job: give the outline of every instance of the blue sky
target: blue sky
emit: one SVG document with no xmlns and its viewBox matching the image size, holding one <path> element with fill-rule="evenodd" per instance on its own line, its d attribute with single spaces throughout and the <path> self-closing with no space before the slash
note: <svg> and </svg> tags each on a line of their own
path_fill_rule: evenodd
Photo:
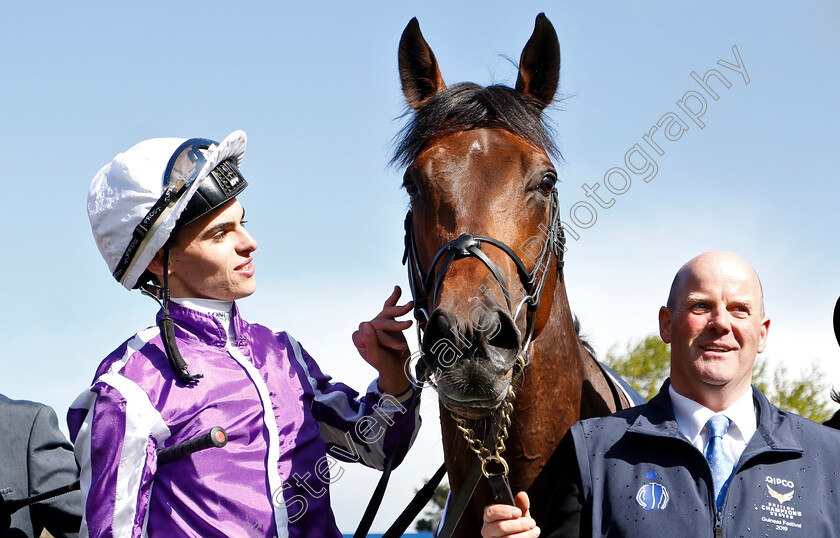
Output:
<svg viewBox="0 0 840 538">
<path fill-rule="evenodd" d="M 577 202 L 589 201 L 598 218 L 570 241 L 566 264 L 570 302 L 599 353 L 656 331 L 656 315 L 678 266 L 710 248 L 735 250 L 752 263 L 763 280 L 771 326 L 767 358 L 796 369 L 819 357 L 826 376 L 840 386 L 840 353 L 831 331 L 831 311 L 840 292 L 836 232 L 840 227 L 836 157 L 840 119 L 840 8 L 829 2 L 672 3 L 668 2 L 417 2 L 227 3 L 210 1 L 199 4 L 160 2 L 100 2 L 42 5 L 6 2 L 0 45 L 3 79 L 0 89 L 0 144 L 5 154 L 2 175 L 6 220 L 2 273 L 7 302 L 2 315 L 4 373 L 0 393 L 52 404 L 61 418 L 76 395 L 87 387 L 98 362 L 129 335 L 153 322 L 155 303 L 113 282 L 92 240 L 85 210 L 88 181 L 116 153 L 143 139 L 160 136 L 221 138 L 234 129 L 245 129 L 250 139 L 242 170 L 251 185 L 241 198 L 248 211 L 249 228 L 260 243 L 255 259 L 259 290 L 240 305 L 246 318 L 290 331 L 335 378 L 363 390 L 374 374 L 355 353 L 349 336 L 359 322 L 376 314 L 393 284 L 405 285 L 401 227 L 408 200 L 400 187 L 402 171 L 387 165 L 404 106 L 397 73 L 396 50 L 400 34 L 411 17 L 416 16 L 448 82 L 513 83 L 518 57 L 532 30 L 535 15 L 544 10 L 557 29 L 562 49 L 561 90 L 566 99 L 549 111 L 564 158 L 559 165 L 563 219 L 575 227 L 569 213 Z M 434 393 L 426 393 L 422 410 L 426 422 L 416 449 L 396 474 L 378 526 L 385 525 L 441 460 Z M 657 175 L 645 183 L 638 174 L 607 210 L 586 196 L 583 186 L 598 183 L 605 197 L 604 177 L 638 142 L 657 163 Z M 348 467 L 333 489 L 335 510 L 343 532 L 353 531 L 377 474 Z M 642 139 L 669 111 L 681 115 L 688 128 L 677 141 L 662 141 L 660 156 Z M 677 103 L 691 90 L 707 97 L 702 129 L 686 117 Z M 713 101 L 690 76 L 715 68 L 732 86 L 711 83 L 720 98 Z M 738 50 L 750 81 L 717 61 L 734 62 L 732 46 Z M 578 204 L 578 222 L 591 217 Z"/>
</svg>

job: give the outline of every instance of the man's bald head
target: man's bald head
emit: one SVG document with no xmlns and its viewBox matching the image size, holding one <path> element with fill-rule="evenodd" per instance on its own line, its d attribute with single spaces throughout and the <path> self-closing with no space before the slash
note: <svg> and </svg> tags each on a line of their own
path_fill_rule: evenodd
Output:
<svg viewBox="0 0 840 538">
<path fill-rule="evenodd" d="M 659 315 L 660 336 L 665 343 L 671 345 L 671 387 L 678 393 L 716 412 L 725 410 L 750 390 L 753 368 L 758 354 L 765 350 L 770 321 L 764 315 L 763 294 L 760 281 L 752 267 L 738 255 L 723 251 L 714 251 L 701 254 L 684 265 L 676 275 L 669 299 L 669 306 L 660 308 Z"/>
<path fill-rule="evenodd" d="M 754 276 L 760 291 L 760 313 L 763 318 L 765 314 L 763 288 L 760 279 L 755 271 L 745 260 L 735 253 L 727 251 L 712 251 L 701 254 L 685 263 L 678 271 L 673 280 L 666 305 L 669 310 L 674 310 L 676 306 L 675 302 L 680 287 L 683 283 L 687 274 L 695 267 L 699 264 L 713 263 L 731 263 L 744 266 Z"/>
</svg>

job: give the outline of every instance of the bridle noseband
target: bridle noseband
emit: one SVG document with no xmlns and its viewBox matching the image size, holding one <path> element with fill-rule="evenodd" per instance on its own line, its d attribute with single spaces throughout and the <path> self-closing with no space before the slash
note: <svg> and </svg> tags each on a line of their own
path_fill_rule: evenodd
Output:
<svg viewBox="0 0 840 538">
<path fill-rule="evenodd" d="M 549 257 L 554 253 L 558 276 L 562 278 L 565 237 L 559 218 L 559 197 L 556 189 L 552 189 L 548 227 L 540 226 L 545 234 L 535 266 L 530 272 L 515 251 L 503 242 L 491 237 L 463 234 L 442 246 L 433 259 L 428 274 L 421 266 L 414 235 L 412 210 L 408 211 L 405 221 L 405 251 L 402 264 L 407 264 L 409 285 L 415 302 L 414 314 L 417 320 L 418 339 L 422 344 L 423 332 L 419 321 L 429 322 L 429 304 L 435 305 L 446 273 L 454 261 L 472 257 L 482 262 L 502 289 L 508 309 L 515 324 L 523 306 L 527 303 L 525 332 L 517 352 L 511 379 L 490 436 L 492 451 L 476 435 L 463 418 L 451 410 L 452 418 L 472 451 L 476 454 L 480 467 L 480 472 L 488 479 L 496 501 L 513 504 L 513 498 L 507 477 L 509 468 L 502 455 L 510 426 L 516 387 L 529 363 L 528 349 L 534 334 L 537 313 L 549 271 Z M 508 285 L 509 279 L 503 277 L 503 272 L 481 249 L 487 243 L 502 252 L 514 262 L 520 283 L 526 292 L 514 311 L 512 298 Z M 425 359 L 418 363 L 418 380 L 425 378 L 432 387 L 437 388 L 430 374 L 430 365 Z M 471 495 L 479 475 L 471 470 L 471 485 L 467 498 Z M 488 464 L 501 468 L 501 472 L 493 472 L 488 469 Z M 425 375 L 419 373 L 424 369 Z"/>
<path fill-rule="evenodd" d="M 415 304 L 414 311 L 415 319 L 424 322 L 429 320 L 429 304 L 435 304 L 448 269 L 454 261 L 471 257 L 478 259 L 487 267 L 494 279 L 500 286 L 508 308 L 515 322 L 524 304 L 527 304 L 526 325 L 521 351 L 526 350 L 534 334 L 536 315 L 549 271 L 547 262 L 550 255 L 554 254 L 559 275 L 562 280 L 565 237 L 559 218 L 559 196 L 554 188 L 551 192 L 551 206 L 548 227 L 539 226 L 546 232 L 540 252 L 533 270 L 529 271 L 515 251 L 504 243 L 492 237 L 464 234 L 445 244 L 436 254 L 427 274 L 421 266 L 413 229 L 413 212 L 409 210 L 405 219 L 405 250 L 402 263 L 407 265 L 409 285 Z M 514 309 L 508 284 L 509 280 L 503 276 L 503 271 L 481 249 L 485 243 L 501 251 L 515 263 L 519 280 L 526 294 Z M 418 338 L 422 343 L 423 337 L 422 330 L 418 322 Z"/>
</svg>

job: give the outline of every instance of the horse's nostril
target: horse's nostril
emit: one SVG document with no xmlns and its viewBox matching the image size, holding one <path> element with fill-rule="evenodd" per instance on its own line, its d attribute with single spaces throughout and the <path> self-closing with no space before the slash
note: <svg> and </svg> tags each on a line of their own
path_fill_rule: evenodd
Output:
<svg viewBox="0 0 840 538">
<path fill-rule="evenodd" d="M 446 310 L 437 309 L 432 314 L 427 324 L 422 346 L 425 362 L 430 366 L 444 370 L 450 369 L 460 360 L 465 357 L 474 361 L 481 361 L 495 355 L 489 348 L 509 350 L 517 350 L 520 344 L 517 327 L 509 315 L 501 310 L 487 310 L 479 317 L 474 317 L 469 325 L 459 326 L 454 316 Z"/>
<path fill-rule="evenodd" d="M 424 347 L 439 340 L 444 339 L 453 340 L 452 328 L 455 322 L 454 318 L 446 312 L 441 310 L 437 309 L 431 315 L 426 325 L 426 329 L 423 340 Z"/>
<path fill-rule="evenodd" d="M 503 312 L 498 313 L 498 328 L 488 340 L 488 344 L 494 347 L 508 349 L 518 349 L 520 344 L 519 339 L 519 333 L 511 317 Z"/>
<path fill-rule="evenodd" d="M 422 344 L 422 349 L 425 362 L 430 366 L 437 368 L 448 369 L 463 355 L 458 347 L 456 331 L 457 327 L 455 319 L 447 312 L 439 310 L 435 310 L 427 322 L 426 329 Z"/>
</svg>

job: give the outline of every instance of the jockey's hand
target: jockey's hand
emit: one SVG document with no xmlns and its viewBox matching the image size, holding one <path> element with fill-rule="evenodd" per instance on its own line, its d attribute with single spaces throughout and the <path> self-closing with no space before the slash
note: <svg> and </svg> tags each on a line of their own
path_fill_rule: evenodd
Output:
<svg viewBox="0 0 840 538">
<path fill-rule="evenodd" d="M 404 305 L 397 305 L 401 292 L 399 286 L 395 286 L 393 293 L 385 302 L 382 311 L 371 321 L 361 323 L 352 336 L 353 342 L 362 357 L 379 372 L 379 388 L 385 393 L 396 395 L 403 393 L 410 388 L 411 384 L 405 372 L 405 364 L 410 357 L 407 341 L 401 332 L 411 327 L 412 320 L 398 321 L 397 317 L 405 315 L 413 309 L 413 302 L 410 301 Z"/>
<path fill-rule="evenodd" d="M 528 496 L 525 492 L 519 492 L 515 499 L 516 507 L 507 505 L 492 505 L 485 508 L 481 533 L 482 537 L 487 538 L 507 537 L 514 538 L 535 538 L 540 535 L 540 530 L 535 521 L 530 516 L 529 512 L 530 504 Z"/>
</svg>

